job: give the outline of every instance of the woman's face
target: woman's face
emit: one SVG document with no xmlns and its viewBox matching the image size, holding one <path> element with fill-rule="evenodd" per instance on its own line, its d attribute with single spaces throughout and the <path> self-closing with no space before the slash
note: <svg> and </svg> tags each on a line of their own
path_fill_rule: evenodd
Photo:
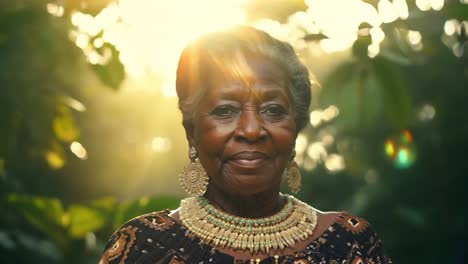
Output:
<svg viewBox="0 0 468 264">
<path fill-rule="evenodd" d="M 203 99 L 198 109 L 199 113 L 195 119 L 192 128 L 186 130 L 191 145 L 197 149 L 199 158 L 207 172 L 210 179 L 208 189 L 215 188 L 225 193 L 232 194 L 252 194 L 269 190 L 274 190 L 278 191 L 284 169 L 289 163 L 297 134 L 293 113 L 287 90 L 287 77 L 282 69 L 267 59 L 259 58 L 254 58 L 246 60 L 249 70 L 249 74 L 243 76 L 242 81 L 237 78 L 228 78 L 217 72 L 212 72 L 207 94 Z"/>
</svg>

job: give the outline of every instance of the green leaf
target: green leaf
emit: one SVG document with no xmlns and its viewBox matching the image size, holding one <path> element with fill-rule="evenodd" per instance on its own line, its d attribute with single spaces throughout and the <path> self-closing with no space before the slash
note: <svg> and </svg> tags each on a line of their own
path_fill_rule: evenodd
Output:
<svg viewBox="0 0 468 264">
<path fill-rule="evenodd" d="M 337 67 L 334 71 L 329 74 L 323 83 L 322 87 L 323 89 L 320 95 L 320 103 L 321 107 L 325 107 L 331 104 L 336 103 L 336 98 L 338 98 L 342 91 L 346 86 L 348 82 L 352 77 L 355 69 L 356 63 L 352 61 L 350 62 L 346 62 Z"/>
<path fill-rule="evenodd" d="M 361 93 L 362 97 L 362 106 L 360 115 L 361 117 L 361 123 L 366 129 L 370 129 L 374 128 L 380 124 L 377 121 L 381 115 L 384 109 L 383 100 L 383 89 L 378 80 L 374 70 L 372 67 L 366 67 L 365 71 L 361 75 L 361 79 L 360 83 L 362 91 Z"/>
<path fill-rule="evenodd" d="M 63 209 L 62 203 L 58 199 L 50 198 L 34 197 L 25 195 L 11 194 L 7 198 L 7 202 L 15 207 L 25 218 L 30 224 L 50 237 L 59 245 L 66 243 L 66 237 L 64 237 L 63 233 L 68 222 Z"/>
<path fill-rule="evenodd" d="M 125 73 L 124 68 L 122 64 L 119 59 L 119 52 L 111 45 L 108 44 L 104 47 L 111 50 L 111 56 L 108 62 L 104 65 L 98 64 L 92 65 L 92 68 L 99 78 L 104 84 L 113 88 L 117 90 L 125 77 Z"/>
<path fill-rule="evenodd" d="M 62 145 L 58 142 L 54 140 L 50 143 L 50 145 L 48 149 L 44 151 L 44 158 L 47 162 L 50 168 L 54 170 L 57 170 L 63 168 L 67 161 L 66 158 L 66 154 L 64 149 Z"/>
<path fill-rule="evenodd" d="M 352 47 L 352 55 L 362 61 L 363 60 L 369 60 L 368 53 L 368 47 L 372 42 L 370 35 L 366 35 L 368 36 L 359 36 L 357 40 L 354 43 Z"/>
<path fill-rule="evenodd" d="M 177 208 L 179 204 L 180 200 L 176 198 L 170 197 L 143 197 L 143 198 L 130 202 L 126 202 L 121 204 L 117 210 L 114 224 L 115 229 L 130 219 L 140 215 L 156 211 L 172 208 Z"/>
<path fill-rule="evenodd" d="M 373 64 L 377 79 L 383 89 L 384 110 L 393 127 L 397 130 L 402 130 L 408 125 L 411 118 L 411 100 L 408 87 L 407 87 L 398 71 L 391 63 L 384 59 L 380 58 L 376 58 L 373 62 Z"/>
<path fill-rule="evenodd" d="M 348 62 L 341 65 L 334 71 L 330 74 L 323 84 L 323 89 L 320 95 L 320 104 L 321 108 L 325 108 L 331 105 L 337 106 L 340 111 L 340 115 L 336 118 L 335 124 L 340 128 L 348 128 L 353 126 L 357 121 L 357 99 L 355 95 L 356 80 L 355 76 L 356 68 L 356 62 Z"/>
<path fill-rule="evenodd" d="M 316 42 L 321 40 L 329 38 L 327 36 L 321 33 L 312 33 L 310 34 L 306 34 L 303 38 L 305 41 L 310 42 Z"/>
<path fill-rule="evenodd" d="M 62 141 L 67 142 L 71 142 L 75 140 L 79 137 L 79 129 L 75 122 L 71 113 L 70 109 L 64 105 L 59 105 L 57 111 L 58 112 L 52 123 L 54 133 L 57 138 Z"/>
<path fill-rule="evenodd" d="M 91 202 L 90 207 L 91 208 L 97 212 L 102 217 L 105 222 L 104 226 L 103 227 L 103 232 L 108 234 L 114 231 L 115 229 L 114 224 L 116 217 L 115 217 L 117 213 L 118 205 L 117 201 L 113 198 L 111 197 L 105 197 Z"/>
<path fill-rule="evenodd" d="M 92 201 L 90 205 L 93 209 L 99 210 L 102 212 L 111 212 L 114 210 L 115 210 L 117 203 L 115 199 L 111 197 L 105 197 L 100 199 Z"/>
<path fill-rule="evenodd" d="M 47 198 L 27 196 L 27 195 L 12 194 L 8 196 L 8 202 L 13 205 L 21 212 L 30 216 L 35 222 L 41 223 L 46 222 L 50 222 L 62 226 L 66 224 L 63 220 L 64 212 L 63 207 L 61 201 L 55 198 Z"/>
<path fill-rule="evenodd" d="M 76 238 L 83 238 L 86 234 L 90 232 L 94 232 L 102 228 L 105 223 L 104 218 L 95 210 L 91 208 L 80 205 L 74 205 L 69 208 L 68 212 L 69 222 L 69 233 L 71 237 Z"/>
<path fill-rule="evenodd" d="M 360 63 L 346 63 L 329 75 L 323 86 L 323 91 L 320 98 L 320 105 L 324 108 L 330 105 L 336 105 L 340 110 L 340 114 L 335 122 L 338 128 L 347 130 L 350 129 L 371 128 L 377 124 L 376 122 L 383 110 L 383 93 L 382 88 L 371 65 L 366 65 L 367 60 Z"/>
<path fill-rule="evenodd" d="M 410 65 L 414 62 L 413 61 L 409 59 L 407 55 L 402 54 L 401 52 L 397 52 L 390 49 L 384 49 L 380 51 L 379 56 L 381 56 L 388 60 L 401 65 Z"/>
</svg>

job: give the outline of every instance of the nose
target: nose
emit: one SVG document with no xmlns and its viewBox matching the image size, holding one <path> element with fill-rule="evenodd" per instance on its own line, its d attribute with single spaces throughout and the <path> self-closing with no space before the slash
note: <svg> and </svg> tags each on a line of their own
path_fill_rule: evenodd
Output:
<svg viewBox="0 0 468 264">
<path fill-rule="evenodd" d="M 252 109 L 244 109 L 240 115 L 235 133 L 236 138 L 252 143 L 262 139 L 266 137 L 267 133 L 264 126 L 264 122 L 259 114 L 256 110 Z"/>
</svg>

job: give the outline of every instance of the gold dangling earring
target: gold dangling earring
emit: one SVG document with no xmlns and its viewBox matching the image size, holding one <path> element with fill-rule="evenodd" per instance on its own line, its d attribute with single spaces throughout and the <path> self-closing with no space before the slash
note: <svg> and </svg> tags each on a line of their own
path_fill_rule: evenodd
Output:
<svg viewBox="0 0 468 264">
<path fill-rule="evenodd" d="M 206 191 L 206 187 L 208 183 L 208 177 L 201 163 L 198 158 L 197 150 L 193 147 L 190 147 L 189 153 L 190 163 L 185 166 L 183 170 L 179 175 L 179 182 L 183 189 L 190 195 L 202 195 Z"/>
<path fill-rule="evenodd" d="M 294 160 L 294 158 L 296 154 L 295 150 L 293 150 L 291 161 L 286 170 L 286 174 L 288 186 L 291 192 L 294 193 L 298 193 L 301 187 L 301 173 L 298 165 Z"/>
</svg>

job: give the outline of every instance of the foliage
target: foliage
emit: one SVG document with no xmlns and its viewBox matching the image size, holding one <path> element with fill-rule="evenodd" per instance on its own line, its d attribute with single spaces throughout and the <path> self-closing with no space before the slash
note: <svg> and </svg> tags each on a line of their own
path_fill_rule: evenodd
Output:
<svg viewBox="0 0 468 264">
<path fill-rule="evenodd" d="M 44 262 L 61 263 L 66 259 L 68 263 L 96 262 L 98 251 L 102 248 L 102 244 L 119 222 L 113 216 L 127 215 L 127 209 L 112 199 L 94 201 L 93 206 L 71 205 L 66 211 L 59 199 L 48 199 L 34 196 L 18 194 L 6 195 L 11 192 L 56 195 L 50 185 L 55 171 L 65 166 L 68 158 L 66 152 L 69 144 L 80 137 L 80 129 L 75 116 L 81 111 L 80 88 L 85 82 L 81 79 L 94 69 L 104 82 L 117 88 L 123 79 L 123 66 L 114 58 L 118 55 L 116 51 L 108 69 L 105 65 L 98 69 L 88 66 L 80 50 L 69 40 L 69 33 L 72 27 L 70 23 L 70 11 L 77 6 L 68 6 L 62 17 L 55 17 L 47 13 L 46 4 L 50 1 L 0 1 L 0 175 L 1 218 L 0 225 L 0 252 L 2 263 L 17 263 Z M 167 198 L 161 203 L 156 199 L 150 199 L 148 205 L 158 208 L 168 202 Z M 99 10 L 108 3 L 101 1 L 100 8 L 95 3 L 88 6 L 87 10 Z M 150 208 L 143 205 L 132 208 L 138 212 L 147 212 Z M 94 231 L 101 231 L 103 236 L 98 238 L 96 245 Z"/>
<path fill-rule="evenodd" d="M 321 141 L 323 134 L 331 134 L 335 139 L 328 151 L 343 154 L 347 169 L 341 172 L 330 171 L 322 164 L 312 171 L 304 171 L 308 189 L 302 193 L 303 199 L 315 203 L 319 208 L 348 210 L 353 213 L 364 216 L 372 222 L 383 238 L 386 248 L 396 263 L 466 263 L 465 253 L 467 230 L 462 223 L 467 220 L 466 206 L 459 203 L 466 186 L 466 180 L 463 173 L 467 168 L 458 153 L 466 147 L 467 124 L 466 107 L 467 90 L 462 88 L 467 83 L 466 66 L 466 31 L 457 37 L 460 45 L 465 46 L 463 55 L 452 53 L 453 47 L 442 42 L 445 20 L 454 19 L 466 20 L 468 14 L 466 6 L 454 1 L 446 1 L 446 5 L 441 12 L 422 12 L 412 6 L 408 20 L 398 20 L 383 27 L 386 37 L 377 56 L 373 59 L 367 56 L 368 36 L 360 36 L 353 46 L 351 57 L 337 67 L 325 78 L 319 100 L 321 109 L 333 104 L 340 109 L 340 116 L 332 121 L 323 123 L 314 129 L 309 128 L 306 133 L 310 141 Z M 401 136 L 404 131 L 411 133 L 411 142 L 394 144 L 403 144 L 416 159 L 415 163 L 407 166 L 395 167 L 397 160 L 384 152 L 385 142 Z M 406 38 L 409 30 L 418 30 L 423 37 L 421 50 L 413 49 Z M 434 119 L 424 119 L 424 109 L 429 105 L 436 110 Z M 450 231 L 441 230 L 443 226 L 450 226 Z M 448 212 L 457 212 L 455 217 Z"/>
<path fill-rule="evenodd" d="M 69 33 L 72 28 L 70 21 L 70 10 L 66 9 L 61 17 L 50 16 L 45 7 L 48 1 L 4 1 L 0 3 L 0 81 L 2 85 L 0 101 L 0 161 L 13 170 L 25 170 L 24 164 L 28 164 L 32 167 L 48 165 L 52 169 L 61 169 L 67 161 L 66 148 L 80 137 L 79 126 L 76 122 L 76 114 L 81 111 L 80 87 L 85 83 L 80 79 L 93 69 L 105 84 L 117 87 L 122 82 L 124 74 L 122 65 L 118 60 L 118 53 L 113 48 L 109 63 L 105 65 L 95 65 L 88 67 L 81 51 L 69 40 Z M 36 187 L 39 179 L 26 172 L 7 179 L 27 190 Z M 91 11 L 99 7 L 95 2 L 86 9 Z M 101 8 L 107 4 L 101 1 Z"/>
<path fill-rule="evenodd" d="M 144 197 L 134 201 L 118 202 L 112 198 L 104 198 L 91 202 L 90 205 L 72 204 L 65 208 L 62 202 L 55 198 L 49 198 L 25 195 L 11 194 L 7 196 L 7 205 L 11 211 L 22 215 L 29 225 L 40 232 L 36 235 L 28 236 L 16 230 L 0 230 L 0 240 L 10 245 L 2 250 L 7 259 L 15 257 L 15 263 L 33 261 L 38 254 L 41 258 L 48 259 L 54 263 L 66 261 L 68 263 L 91 263 L 95 262 L 111 233 L 129 219 L 142 214 L 169 208 L 177 207 L 179 200 L 174 198 L 164 197 Z M 19 251 L 24 246 L 22 240 L 40 241 L 41 237 L 49 239 L 47 246 L 51 250 L 45 250 L 41 247 L 34 247 L 28 249 L 32 251 L 33 256 L 15 256 L 15 252 Z"/>
</svg>

